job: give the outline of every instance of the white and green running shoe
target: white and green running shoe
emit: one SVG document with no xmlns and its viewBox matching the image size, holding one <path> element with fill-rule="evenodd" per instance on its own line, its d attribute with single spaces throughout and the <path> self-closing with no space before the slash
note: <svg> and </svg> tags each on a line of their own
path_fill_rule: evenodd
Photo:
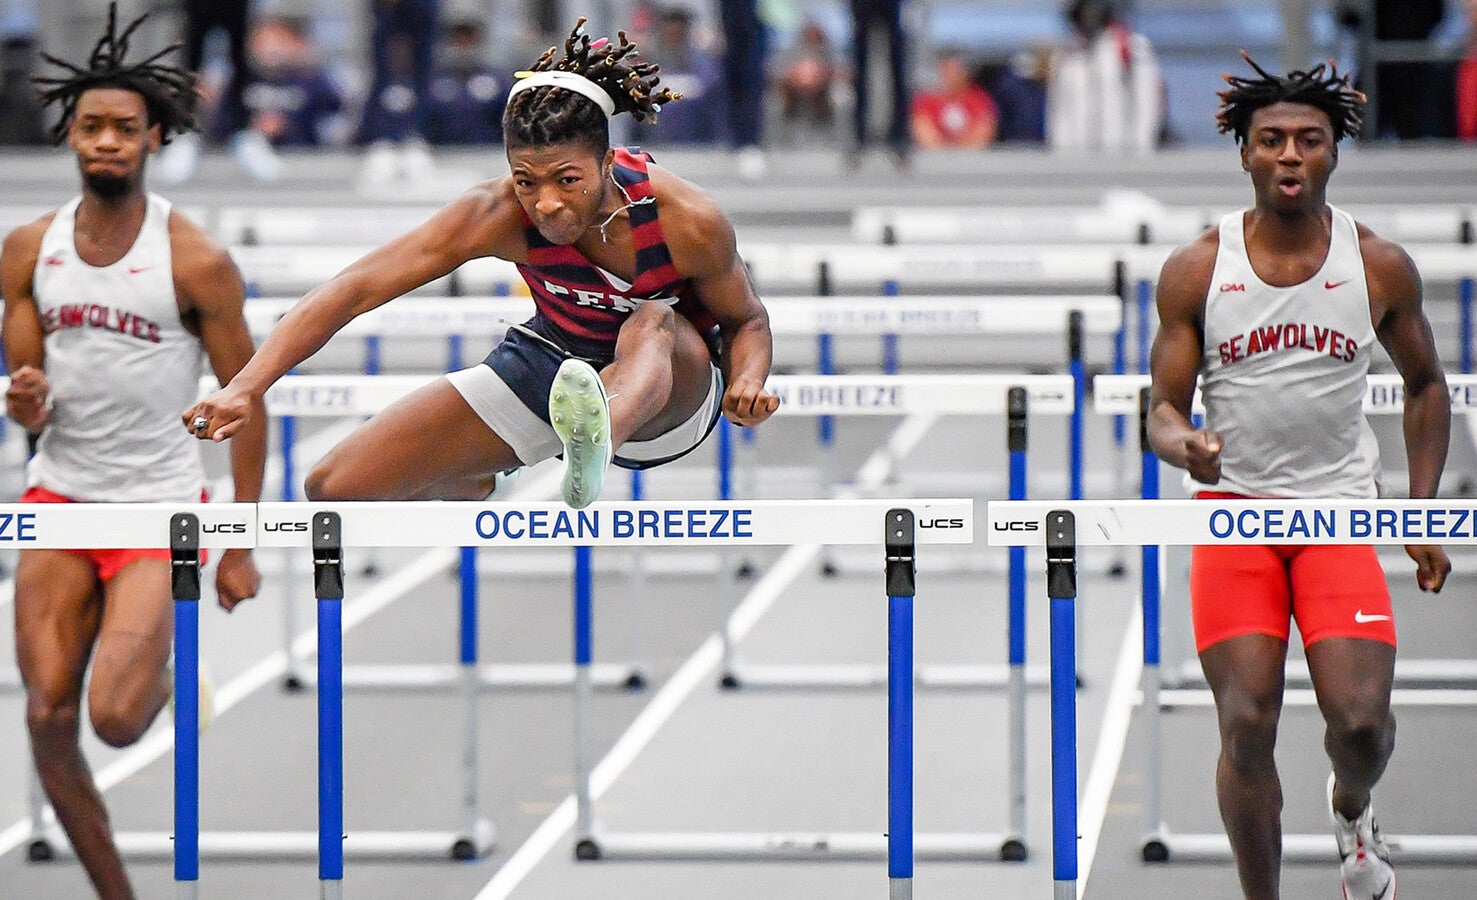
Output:
<svg viewBox="0 0 1477 900">
<path fill-rule="evenodd" d="M 561 487 L 563 498 L 572 508 L 583 508 L 595 501 L 602 488 L 605 471 L 612 458 L 609 402 L 599 375 L 593 367 L 579 359 L 565 359 L 555 377 L 549 400 L 550 423 L 564 445 L 564 471 Z"/>
</svg>

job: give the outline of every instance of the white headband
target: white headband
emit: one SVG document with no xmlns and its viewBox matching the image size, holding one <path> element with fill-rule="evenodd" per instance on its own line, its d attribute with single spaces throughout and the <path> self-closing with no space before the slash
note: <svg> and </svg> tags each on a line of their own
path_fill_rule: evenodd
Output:
<svg viewBox="0 0 1477 900">
<path fill-rule="evenodd" d="M 509 92 L 509 99 L 522 91 L 542 86 L 558 87 L 581 95 L 593 101 L 603 112 L 608 120 L 616 113 L 615 101 L 603 88 L 584 76 L 568 71 L 549 70 L 532 73 L 515 81 Z"/>
</svg>

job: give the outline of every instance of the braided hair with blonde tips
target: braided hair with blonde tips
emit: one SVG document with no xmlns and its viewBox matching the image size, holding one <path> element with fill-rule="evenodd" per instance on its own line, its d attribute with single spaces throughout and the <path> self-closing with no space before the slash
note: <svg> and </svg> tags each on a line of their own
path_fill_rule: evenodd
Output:
<svg viewBox="0 0 1477 900">
<path fill-rule="evenodd" d="M 557 47 L 551 47 L 530 67 L 532 72 L 559 71 L 580 75 L 603 89 L 614 101 L 616 114 L 629 113 L 639 122 L 654 122 L 662 105 L 682 98 L 667 87 L 657 91 L 659 64 L 641 60 L 636 45 L 628 41 L 625 31 L 617 32 L 618 42 L 603 38 L 593 41 L 584 29 L 586 18 L 580 18 L 564 43 L 564 57 L 556 59 Z M 605 114 L 589 97 L 549 84 L 521 91 L 511 97 L 504 115 L 505 144 L 508 148 L 545 146 L 582 140 L 601 154 L 609 147 L 609 131 Z"/>
<path fill-rule="evenodd" d="M 1358 133 L 1362 126 L 1366 95 L 1352 86 L 1350 74 L 1339 73 L 1334 63 L 1320 64 L 1308 70 L 1295 70 L 1284 76 L 1273 75 L 1262 68 L 1243 50 L 1240 55 L 1261 77 L 1253 78 L 1222 74 L 1230 88 L 1217 93 L 1222 103 L 1216 115 L 1219 132 L 1232 132 L 1239 145 L 1247 142 L 1252 116 L 1256 110 L 1280 102 L 1291 102 L 1309 105 L 1325 112 L 1329 117 L 1335 141 Z"/>
<path fill-rule="evenodd" d="M 184 45 L 177 42 L 137 62 L 126 62 L 130 39 L 147 17 L 147 12 L 127 25 L 120 33 L 117 27 L 117 3 L 109 3 L 107 27 L 83 67 L 47 54 L 41 54 L 45 61 L 66 71 L 67 75 L 31 77 L 42 107 L 60 105 L 60 117 L 50 132 L 53 142 L 62 143 L 70 127 L 79 98 L 87 91 L 96 88 L 118 88 L 134 92 L 144 99 L 149 125 L 160 125 L 162 143 L 167 144 L 173 135 L 198 130 L 196 77 L 192 72 L 159 62 Z"/>
</svg>

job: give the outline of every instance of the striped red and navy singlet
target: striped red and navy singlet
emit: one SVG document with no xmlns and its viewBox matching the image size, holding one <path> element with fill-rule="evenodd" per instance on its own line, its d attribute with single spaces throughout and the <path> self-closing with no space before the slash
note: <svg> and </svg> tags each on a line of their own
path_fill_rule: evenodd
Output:
<svg viewBox="0 0 1477 900">
<path fill-rule="evenodd" d="M 529 326 L 576 356 L 607 362 L 613 355 L 619 328 L 642 301 L 663 301 L 688 318 L 701 334 L 715 327 L 716 319 L 704 308 L 686 280 L 678 274 L 665 241 L 656 202 L 640 203 L 653 196 L 648 167 L 649 156 L 641 151 L 615 148 L 613 178 L 626 194 L 635 250 L 635 279 L 630 285 L 593 264 L 574 245 L 557 245 L 545 240 L 524 211 L 524 233 L 528 248 L 528 262 L 517 266 L 534 299 L 538 315 Z"/>
</svg>

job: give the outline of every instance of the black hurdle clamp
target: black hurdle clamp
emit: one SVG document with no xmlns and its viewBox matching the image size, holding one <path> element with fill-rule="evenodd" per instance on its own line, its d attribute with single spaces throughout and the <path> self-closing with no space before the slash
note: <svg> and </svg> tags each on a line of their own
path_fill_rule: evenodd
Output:
<svg viewBox="0 0 1477 900">
<path fill-rule="evenodd" d="M 1139 436 L 1140 450 L 1144 453 L 1153 453 L 1149 433 L 1149 423 L 1151 411 L 1151 387 L 1145 386 L 1139 391 Z"/>
<path fill-rule="evenodd" d="M 1085 316 L 1081 309 L 1074 309 L 1068 313 L 1068 359 L 1072 362 L 1077 362 L 1084 359 L 1084 344 Z"/>
<path fill-rule="evenodd" d="M 1023 386 L 1010 387 L 1007 393 L 1007 452 L 1025 452 L 1027 448 L 1028 392 Z"/>
<path fill-rule="evenodd" d="M 171 516 L 170 523 L 171 577 L 172 600 L 199 600 L 201 596 L 200 561 L 200 526 L 198 516 L 192 513 L 178 513 Z"/>
<path fill-rule="evenodd" d="M 337 512 L 325 511 L 313 514 L 311 522 L 314 571 L 315 594 L 318 599 L 341 600 L 344 596 L 344 581 L 343 576 L 341 518 Z"/>
<path fill-rule="evenodd" d="M 886 586 L 888 595 L 894 597 L 912 597 L 916 596 L 915 581 L 915 517 L 911 510 L 904 508 L 893 508 L 886 513 L 885 524 Z"/>
<path fill-rule="evenodd" d="M 1077 596 L 1076 587 L 1076 558 L 1075 517 L 1072 512 L 1065 510 L 1052 510 L 1046 516 L 1046 552 L 1048 597 L 1052 599 L 1073 599 Z"/>
</svg>

